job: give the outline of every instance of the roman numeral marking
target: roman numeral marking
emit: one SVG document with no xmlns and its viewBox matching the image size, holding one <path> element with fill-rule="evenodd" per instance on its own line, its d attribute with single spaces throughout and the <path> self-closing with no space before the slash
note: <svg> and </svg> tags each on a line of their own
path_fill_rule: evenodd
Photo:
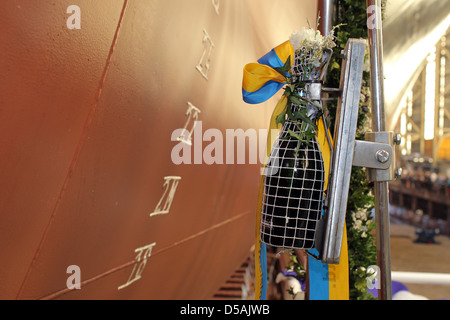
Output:
<svg viewBox="0 0 450 320">
<path fill-rule="evenodd" d="M 198 65 L 197 64 L 196 68 L 205 79 L 208 80 L 208 75 L 210 66 L 211 54 L 214 47 L 214 43 L 213 43 L 211 38 L 205 29 L 203 29 L 204 36 L 202 41 L 204 46 L 204 50 L 201 58 Z"/>
<path fill-rule="evenodd" d="M 152 243 L 152 244 L 139 248 L 138 248 L 134 251 L 138 254 L 137 255 L 135 259 L 136 263 L 135 264 L 128 280 L 126 283 L 118 287 L 118 290 L 121 290 L 127 287 L 133 283 L 137 281 L 142 278 L 142 273 L 147 263 L 147 259 L 151 256 L 152 250 L 156 243 Z"/>
<path fill-rule="evenodd" d="M 196 125 L 196 121 L 198 121 L 199 114 L 202 112 L 192 104 L 193 103 L 188 102 L 188 108 L 186 112 L 186 115 L 188 118 L 185 125 L 183 129 L 183 132 L 181 136 L 176 139 L 179 141 L 185 143 L 189 145 L 192 145 L 192 135 L 194 131 Z M 193 123 L 190 130 L 187 129 L 192 121 Z"/>
<path fill-rule="evenodd" d="M 153 213 L 150 214 L 150 218 L 151 217 L 158 215 L 168 214 L 170 210 L 178 185 L 182 177 L 169 176 L 164 178 L 165 182 L 164 183 L 163 188 L 165 188 L 164 192 L 155 209 Z"/>
<path fill-rule="evenodd" d="M 219 14 L 220 4 L 220 0 L 212 0 L 212 4 L 217 14 L 218 16 Z"/>
</svg>

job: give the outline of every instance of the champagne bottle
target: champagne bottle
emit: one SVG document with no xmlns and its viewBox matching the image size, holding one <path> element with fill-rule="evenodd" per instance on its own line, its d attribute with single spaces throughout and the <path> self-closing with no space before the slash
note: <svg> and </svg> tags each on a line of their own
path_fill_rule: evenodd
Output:
<svg viewBox="0 0 450 320">
<path fill-rule="evenodd" d="M 297 119 L 293 120 L 288 118 L 284 123 L 280 134 L 273 147 L 265 169 L 264 192 L 261 219 L 261 241 L 271 246 L 292 249 L 314 249 L 317 228 L 322 215 L 324 195 L 325 174 L 324 161 L 315 134 L 312 138 L 304 135 L 305 131 L 314 132 L 311 124 Z M 326 51 L 323 56 L 321 66 L 309 69 L 305 68 L 301 55 L 296 53 L 292 71 L 292 81 L 297 84 L 298 96 L 305 98 L 303 104 L 291 104 L 287 106 L 291 110 L 290 114 L 295 114 L 302 108 L 307 108 L 306 112 L 309 119 L 315 123 L 321 115 L 322 100 L 312 89 L 315 84 L 321 84 L 331 53 Z"/>
</svg>

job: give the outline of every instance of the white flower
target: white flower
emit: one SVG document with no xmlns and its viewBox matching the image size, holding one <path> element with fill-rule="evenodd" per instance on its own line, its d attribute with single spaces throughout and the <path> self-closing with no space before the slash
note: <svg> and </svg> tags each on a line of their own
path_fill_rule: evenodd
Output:
<svg viewBox="0 0 450 320">
<path fill-rule="evenodd" d="M 352 218 L 355 220 L 367 220 L 367 212 L 363 209 L 358 210 L 355 214 L 354 212 L 352 215 Z"/>
<path fill-rule="evenodd" d="M 291 35 L 289 39 L 295 51 L 305 46 L 322 46 L 324 42 L 324 38 L 320 33 L 320 31 L 317 31 L 310 28 L 306 28 L 304 27 L 301 32 L 297 31 L 294 31 Z"/>
<path fill-rule="evenodd" d="M 361 231 L 362 229 L 362 221 L 360 220 L 354 220 L 353 226 L 356 230 Z"/>
<path fill-rule="evenodd" d="M 314 42 L 316 39 L 316 31 L 310 28 L 306 29 L 307 28 L 303 28 L 302 32 L 303 34 L 304 40 L 311 42 Z"/>
<path fill-rule="evenodd" d="M 321 33 L 317 29 L 314 41 L 316 42 L 319 47 L 323 47 L 325 43 L 325 39 L 326 40 L 324 36 L 323 37 Z"/>
<path fill-rule="evenodd" d="M 370 72 L 371 71 L 370 60 L 367 56 L 364 61 L 364 64 L 363 71 L 368 72 Z"/>
<path fill-rule="evenodd" d="M 295 51 L 301 48 L 302 35 L 301 35 L 299 31 L 295 31 L 291 34 L 290 39 L 289 39 Z"/>
</svg>

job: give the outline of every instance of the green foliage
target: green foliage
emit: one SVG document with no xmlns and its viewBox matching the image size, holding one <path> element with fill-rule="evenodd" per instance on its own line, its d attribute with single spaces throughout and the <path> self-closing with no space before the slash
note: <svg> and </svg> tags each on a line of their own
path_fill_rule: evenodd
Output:
<svg viewBox="0 0 450 320">
<path fill-rule="evenodd" d="M 287 269 L 290 270 L 294 271 L 297 275 L 296 279 L 297 278 L 300 281 L 305 281 L 306 273 L 304 266 L 299 262 L 297 256 L 295 255 L 290 255 L 290 259 Z"/>
<path fill-rule="evenodd" d="M 291 69 L 291 57 L 289 56 L 286 62 L 283 67 L 277 68 L 275 66 L 274 70 L 275 70 L 279 73 L 284 76 L 287 76 Z"/>
<path fill-rule="evenodd" d="M 287 85 L 284 88 L 284 95 L 287 99 L 287 103 L 285 109 L 277 116 L 276 121 L 277 125 L 280 124 L 284 125 L 286 118 L 293 122 L 297 122 L 297 126 L 299 130 L 299 135 L 292 130 L 288 130 L 291 137 L 296 139 L 299 141 L 296 153 L 296 157 L 298 157 L 298 151 L 302 142 L 310 145 L 310 141 L 317 135 L 317 125 L 315 121 L 311 120 L 307 113 L 308 113 L 308 103 L 317 107 L 322 111 L 322 107 L 316 103 L 299 94 L 299 90 L 305 87 L 305 83 L 301 82 L 291 83 L 292 76 L 290 62 L 292 57 L 289 57 L 283 67 L 279 68 L 274 68 L 276 71 L 285 76 Z M 294 105 L 300 108 L 293 108 Z"/>
</svg>

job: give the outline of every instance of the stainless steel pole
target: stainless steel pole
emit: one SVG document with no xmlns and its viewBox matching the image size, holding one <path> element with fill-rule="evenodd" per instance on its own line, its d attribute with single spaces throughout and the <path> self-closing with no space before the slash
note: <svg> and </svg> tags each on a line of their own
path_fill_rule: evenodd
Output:
<svg viewBox="0 0 450 320">
<path fill-rule="evenodd" d="M 326 36 L 333 28 L 334 24 L 335 4 L 336 0 L 317 0 L 317 18 L 320 18 L 318 30 L 320 31 L 322 35 Z M 331 150 L 331 155 L 333 155 L 333 150 L 331 141 L 330 136 L 328 133 L 327 122 L 325 119 L 328 119 L 329 117 L 326 105 L 329 95 L 328 93 L 322 92 L 323 96 L 324 112 L 324 121 L 323 121 L 325 128 L 327 139 Z M 326 82 L 326 76 L 325 74 L 324 82 Z"/>
<path fill-rule="evenodd" d="M 318 0 L 317 7 L 317 16 L 319 16 L 320 14 L 319 28 L 318 28 L 322 35 L 326 35 L 332 30 L 333 26 L 334 6 L 334 1 L 336 0 Z"/>
<path fill-rule="evenodd" d="M 382 132 L 386 131 L 385 121 L 384 98 L 383 48 L 382 28 L 381 5 L 380 0 L 367 0 L 368 26 L 370 56 L 371 78 L 372 119 L 372 128 L 373 132 Z M 379 286 L 378 296 L 380 300 L 392 300 L 391 267 L 390 244 L 390 226 L 388 206 L 388 182 L 375 182 L 374 188 L 375 204 L 376 234 L 377 260 L 379 271 Z"/>
</svg>

